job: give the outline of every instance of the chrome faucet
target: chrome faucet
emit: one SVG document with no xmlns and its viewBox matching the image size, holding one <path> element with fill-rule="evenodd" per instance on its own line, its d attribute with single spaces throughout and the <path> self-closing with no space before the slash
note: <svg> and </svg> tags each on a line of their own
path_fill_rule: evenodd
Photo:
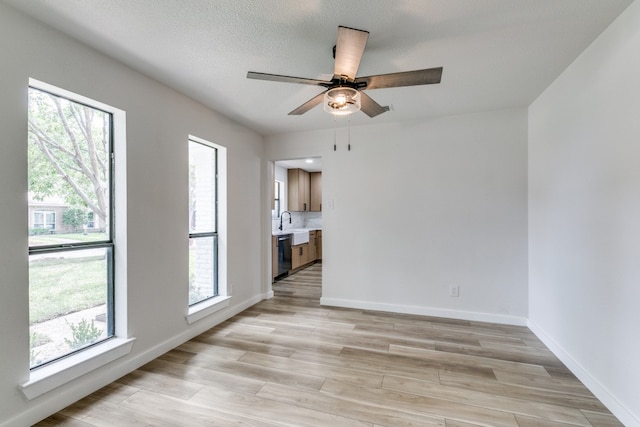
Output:
<svg viewBox="0 0 640 427">
<path fill-rule="evenodd" d="M 289 215 L 289 221 L 290 225 L 292 223 L 291 216 L 291 212 L 287 211 L 284 211 L 281 213 L 280 220 L 279 230 L 283 231 L 283 217 L 285 213 L 288 213 Z"/>
</svg>

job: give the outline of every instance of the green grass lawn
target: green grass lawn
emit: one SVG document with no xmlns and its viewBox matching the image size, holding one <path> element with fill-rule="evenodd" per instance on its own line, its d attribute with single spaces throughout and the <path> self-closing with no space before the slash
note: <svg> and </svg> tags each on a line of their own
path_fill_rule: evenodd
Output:
<svg viewBox="0 0 640 427">
<path fill-rule="evenodd" d="M 106 233 L 90 233 L 86 234 L 80 233 L 65 233 L 63 234 L 42 234 L 29 236 L 29 246 L 40 246 L 67 243 L 90 242 L 105 240 L 107 239 Z"/>
<path fill-rule="evenodd" d="M 105 257 L 101 256 L 61 259 L 45 259 L 31 262 L 29 272 L 29 287 L 30 323 L 36 323 L 55 318 L 59 316 L 104 304 L 107 300 L 107 263 Z"/>
</svg>

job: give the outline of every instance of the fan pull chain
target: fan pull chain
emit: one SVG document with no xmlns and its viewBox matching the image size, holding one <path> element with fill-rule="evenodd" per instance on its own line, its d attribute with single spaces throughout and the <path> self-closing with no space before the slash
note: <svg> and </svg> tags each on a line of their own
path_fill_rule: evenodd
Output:
<svg viewBox="0 0 640 427">
<path fill-rule="evenodd" d="M 334 127 L 333 125 L 334 135 L 334 146 L 333 144 L 334 151 L 337 151 L 336 138 L 336 118 L 334 115 L 333 120 Z"/>
<path fill-rule="evenodd" d="M 349 152 L 351 148 L 350 143 L 350 117 L 351 115 L 349 113 L 348 118 L 348 150 Z"/>
</svg>

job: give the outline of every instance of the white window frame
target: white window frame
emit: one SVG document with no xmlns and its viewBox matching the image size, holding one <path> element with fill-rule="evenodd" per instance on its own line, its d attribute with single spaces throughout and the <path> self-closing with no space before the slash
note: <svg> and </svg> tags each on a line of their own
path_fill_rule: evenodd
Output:
<svg viewBox="0 0 640 427">
<path fill-rule="evenodd" d="M 192 141 L 209 146 L 217 150 L 217 225 L 218 247 L 217 251 L 218 287 L 218 295 L 189 306 L 187 296 L 187 312 L 185 318 L 188 324 L 191 324 L 215 313 L 223 309 L 229 305 L 231 297 L 231 290 L 227 283 L 227 154 L 226 147 L 211 142 L 193 135 L 189 135 L 187 141 Z M 188 219 L 188 215 L 185 215 L 185 219 Z"/>
<path fill-rule="evenodd" d="M 135 339 L 127 335 L 127 292 L 126 201 L 126 113 L 116 108 L 35 79 L 29 79 L 29 86 L 105 111 L 113 115 L 113 126 L 114 159 L 115 165 L 113 177 L 115 188 L 113 199 L 118 226 L 113 230 L 114 260 L 118 267 L 115 271 L 114 282 L 115 330 L 112 338 L 66 357 L 51 362 L 41 367 L 29 370 L 28 380 L 18 386 L 29 401 L 66 383 L 70 382 L 123 356 L 130 353 Z M 28 361 L 28 351 L 25 356 Z"/>
</svg>

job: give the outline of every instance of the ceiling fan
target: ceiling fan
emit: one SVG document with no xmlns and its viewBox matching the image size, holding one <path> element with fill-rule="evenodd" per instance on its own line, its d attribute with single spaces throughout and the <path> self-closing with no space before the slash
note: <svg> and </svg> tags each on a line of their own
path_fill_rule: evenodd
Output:
<svg viewBox="0 0 640 427">
<path fill-rule="evenodd" d="M 390 110 L 388 106 L 382 106 L 362 91 L 376 89 L 441 83 L 442 67 L 362 77 L 355 77 L 369 36 L 369 32 L 346 27 L 338 26 L 337 42 L 333 49 L 335 61 L 333 78 L 328 81 L 248 71 L 246 78 L 320 86 L 327 89 L 290 112 L 289 115 L 301 115 L 323 102 L 325 111 L 339 115 L 349 114 L 361 110 L 371 118 Z"/>
</svg>

